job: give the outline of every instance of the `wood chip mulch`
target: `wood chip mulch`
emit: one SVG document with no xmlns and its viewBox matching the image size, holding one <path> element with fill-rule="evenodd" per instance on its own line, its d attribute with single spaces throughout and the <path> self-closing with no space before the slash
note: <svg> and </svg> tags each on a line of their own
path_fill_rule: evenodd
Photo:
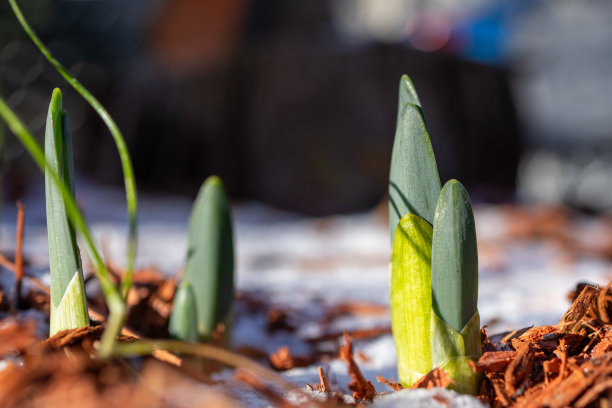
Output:
<svg viewBox="0 0 612 408">
<path fill-rule="evenodd" d="M 15 274 L 18 283 L 24 277 L 34 284 L 25 294 L 19 284 L 12 292 L 18 294 L 12 302 L 7 299 L 8 288 L 0 288 L 0 310 L 13 313 L 0 321 L 0 358 L 4 367 L 0 370 L 0 407 L 72 407 L 77 400 L 80 408 L 115 407 L 169 407 L 169 393 L 175 384 L 189 390 L 189 400 L 213 407 L 237 406 L 237 401 L 203 386 L 209 382 L 185 370 L 176 356 L 160 350 L 156 358 L 99 360 L 93 355 L 102 331 L 101 325 L 58 333 L 54 337 L 41 341 L 35 322 L 21 322 L 17 310 L 32 309 L 48 316 L 49 308 L 48 288 L 22 268 L 27 264 L 21 254 L 20 244 L 12 262 L 0 254 L 0 265 Z M 494 407 L 538 408 L 543 407 L 612 407 L 612 282 L 601 288 L 586 284 L 579 284 L 571 295 L 571 306 L 557 325 L 533 327 L 490 338 L 482 330 L 483 356 L 472 366 L 485 377 L 478 398 Z M 136 336 L 165 337 L 177 278 L 166 279 L 159 271 L 150 268 L 137 271 L 134 276 L 134 285 L 129 295 L 130 313 L 127 324 L 133 331 L 125 329 L 123 340 L 130 340 Z M 369 339 L 390 333 L 390 327 L 374 327 L 344 333 L 344 344 L 339 347 L 338 354 L 346 364 L 351 381 L 348 385 L 357 406 L 367 405 L 377 394 L 374 385 L 365 378 L 356 362 L 351 341 Z M 243 347 L 243 353 L 267 362 L 279 371 L 310 365 L 330 356 L 324 343 L 338 340 L 342 333 L 324 330 L 318 337 L 301 339 L 313 347 L 312 355 L 294 355 L 288 347 L 282 347 L 270 355 L 255 348 Z M 236 308 L 246 315 L 261 314 L 265 317 L 267 331 L 296 332 L 297 325 L 305 321 L 307 314 L 293 309 L 282 309 L 251 293 L 238 293 Z M 329 307 L 323 316 L 315 317 L 324 329 L 340 316 L 388 313 L 386 306 L 352 302 Z M 236 378 L 257 391 L 276 406 L 290 407 L 299 405 L 248 372 L 237 370 Z M 319 367 L 320 384 L 309 387 L 325 394 L 326 400 L 313 406 L 344 406 L 339 386 Z M 434 369 L 415 384 L 412 388 L 452 387 L 451 381 L 442 370 Z M 105 312 L 102 299 L 90 299 L 90 310 L 93 320 L 103 321 Z M 398 382 L 378 376 L 377 380 L 397 392 L 403 388 Z M 551 224 L 565 223 L 565 215 L 561 213 L 549 220 Z M 185 385 L 188 377 L 199 382 L 194 386 Z M 356 357 L 365 360 L 369 358 L 358 353 Z M 122 271 L 111 268 L 118 277 Z M 515 233 L 534 234 L 530 230 Z"/>
<path fill-rule="evenodd" d="M 496 407 L 518 407 L 525 408 L 548 407 L 609 407 L 612 400 L 612 324 L 610 317 L 612 310 L 612 292 L 609 283 L 604 289 L 580 284 L 575 292 L 572 304 L 557 326 L 544 326 L 534 327 L 522 332 L 509 335 L 495 343 L 487 338 L 483 346 L 484 354 L 472 367 L 485 375 L 480 398 Z"/>
</svg>

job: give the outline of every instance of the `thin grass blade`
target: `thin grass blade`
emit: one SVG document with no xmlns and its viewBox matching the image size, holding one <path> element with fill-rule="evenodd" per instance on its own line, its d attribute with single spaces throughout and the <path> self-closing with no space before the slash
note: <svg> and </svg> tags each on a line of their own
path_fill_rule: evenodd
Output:
<svg viewBox="0 0 612 408">
<path fill-rule="evenodd" d="M 128 239 L 126 251 L 126 259 L 125 272 L 120 289 L 123 301 L 125 301 L 132 283 L 133 270 L 137 249 L 137 228 L 138 224 L 137 195 L 133 168 L 126 143 L 119 128 L 108 112 L 96 98 L 54 57 L 32 29 L 27 22 L 15 0 L 9 0 L 12 9 L 20 24 L 32 41 L 58 72 L 90 105 L 97 113 L 107 126 L 115 143 L 120 159 L 124 176 L 124 180 L 128 218 Z"/>
<path fill-rule="evenodd" d="M 439 318 L 460 332 L 477 311 L 478 289 L 478 265 L 477 244 L 474 217 L 468 193 L 461 183 L 456 180 L 450 180 L 444 186 L 441 191 L 436 211 L 433 229 L 432 260 L 432 287 L 433 307 Z"/>
<path fill-rule="evenodd" d="M 66 113 L 62 109 L 62 95 L 57 87 L 53 92 L 48 112 L 45 135 L 45 157 L 49 167 L 45 174 L 45 192 L 51 285 L 50 283 L 51 299 L 50 336 L 59 331 L 85 326 L 89 324 L 79 249 L 77 247 L 75 230 L 68 217 L 62 193 L 52 178 L 49 171 L 53 171 L 57 174 L 63 174 L 64 185 L 68 187 L 70 193 L 74 195 L 73 165 L 72 160 L 71 137 Z"/>
</svg>

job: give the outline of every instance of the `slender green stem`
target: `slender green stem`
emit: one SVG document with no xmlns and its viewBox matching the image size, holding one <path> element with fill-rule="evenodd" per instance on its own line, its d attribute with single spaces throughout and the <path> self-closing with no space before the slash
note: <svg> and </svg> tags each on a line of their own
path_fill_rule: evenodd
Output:
<svg viewBox="0 0 612 408">
<path fill-rule="evenodd" d="M 104 261 L 94 243 L 93 237 L 86 222 L 66 185 L 45 159 L 43 150 L 29 131 L 17 116 L 6 104 L 4 100 L 0 98 L 0 116 L 24 146 L 43 173 L 47 173 L 58 187 L 62 195 L 66 208 L 67 214 L 83 242 L 85 250 L 93 265 L 110 311 L 109 322 L 100 347 L 100 355 L 105 357 L 110 355 L 115 340 L 120 332 L 126 313 L 126 306 L 112 281 Z"/>
<path fill-rule="evenodd" d="M 321 408 L 326 407 L 336 407 L 337 405 L 328 401 L 319 401 L 313 398 L 311 394 L 306 392 L 303 388 L 299 387 L 294 384 L 270 369 L 248 358 L 209 344 L 199 343 L 193 343 L 176 340 L 157 340 L 145 339 L 145 340 L 129 342 L 115 342 L 114 355 L 126 357 L 131 356 L 144 356 L 152 354 L 156 350 L 165 350 L 184 355 L 192 355 L 216 361 L 229 366 L 246 370 L 257 375 L 261 378 L 283 388 L 286 391 L 300 395 L 304 400 L 300 402 L 300 406 Z"/>
<path fill-rule="evenodd" d="M 166 350 L 185 355 L 193 355 L 217 361 L 230 366 L 250 370 L 265 379 L 276 383 L 287 389 L 296 390 L 296 385 L 288 381 L 284 378 L 273 371 L 248 358 L 236 354 L 224 349 L 204 343 L 193 343 L 177 340 L 154 340 L 148 339 L 143 341 L 123 342 L 116 342 L 114 350 L 114 354 L 120 356 L 140 356 L 149 355 L 155 350 L 159 349 Z"/>
<path fill-rule="evenodd" d="M 127 295 L 132 283 L 132 277 L 137 247 L 137 198 L 134 173 L 126 143 L 118 127 L 108 112 L 94 96 L 58 61 L 52 55 L 48 49 L 41 41 L 25 19 L 15 0 L 9 0 L 12 9 L 24 30 L 45 57 L 76 91 L 90 104 L 107 126 L 115 142 L 119 155 L 124 175 L 124 182 L 125 186 L 129 226 L 125 274 L 122 280 L 120 289 L 123 300 L 127 299 Z"/>
</svg>

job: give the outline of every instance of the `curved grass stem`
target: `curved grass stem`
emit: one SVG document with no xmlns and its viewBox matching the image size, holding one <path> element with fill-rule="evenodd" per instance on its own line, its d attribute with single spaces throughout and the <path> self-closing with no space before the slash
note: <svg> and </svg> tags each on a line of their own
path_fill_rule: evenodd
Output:
<svg viewBox="0 0 612 408">
<path fill-rule="evenodd" d="M 165 350 L 180 354 L 197 356 L 216 361 L 229 366 L 246 369 L 258 375 L 262 378 L 266 380 L 277 384 L 288 390 L 296 390 L 297 386 L 275 372 L 246 357 L 237 354 L 222 348 L 203 343 L 194 343 L 177 340 L 158 340 L 144 339 L 140 341 L 122 342 L 115 343 L 114 351 L 114 355 L 127 357 L 130 356 L 142 356 L 149 355 L 156 350 Z"/>
<path fill-rule="evenodd" d="M 137 196 L 133 169 L 127 146 L 120 130 L 108 112 L 94 96 L 57 60 L 53 56 L 29 25 L 23 15 L 15 0 L 9 0 L 12 9 L 19 22 L 29 37 L 40 51 L 61 75 L 93 108 L 104 122 L 112 135 L 118 151 L 123 171 L 129 224 L 125 274 L 122 280 L 120 290 L 122 298 L 125 302 L 132 283 L 132 278 L 137 247 Z"/>
</svg>

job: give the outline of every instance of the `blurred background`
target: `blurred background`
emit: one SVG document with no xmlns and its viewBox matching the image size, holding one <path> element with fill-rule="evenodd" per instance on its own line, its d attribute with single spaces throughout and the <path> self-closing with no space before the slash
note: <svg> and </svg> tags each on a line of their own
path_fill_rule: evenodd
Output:
<svg viewBox="0 0 612 408">
<path fill-rule="evenodd" d="M 254 199 L 279 208 L 310 215 L 356 212 L 373 207 L 385 199 L 395 124 L 399 76 L 410 74 L 420 95 L 443 182 L 450 177 L 462 180 L 476 202 L 509 202 L 563 204 L 586 212 L 605 213 L 612 209 L 612 4 L 609 0 L 369 0 L 29 0 L 20 2 L 27 19 L 59 60 L 107 107 L 127 138 L 140 190 L 193 196 L 206 176 L 218 173 L 234 200 Z M 19 26 L 7 2 L 0 3 L 0 93 L 41 140 L 52 87 L 60 86 L 71 120 L 78 171 L 99 183 L 118 186 L 122 181 L 120 164 L 110 135 L 96 115 L 41 56 Z M 3 192 L 7 200 L 18 199 L 40 175 L 21 146 L 4 131 Z"/>
</svg>

